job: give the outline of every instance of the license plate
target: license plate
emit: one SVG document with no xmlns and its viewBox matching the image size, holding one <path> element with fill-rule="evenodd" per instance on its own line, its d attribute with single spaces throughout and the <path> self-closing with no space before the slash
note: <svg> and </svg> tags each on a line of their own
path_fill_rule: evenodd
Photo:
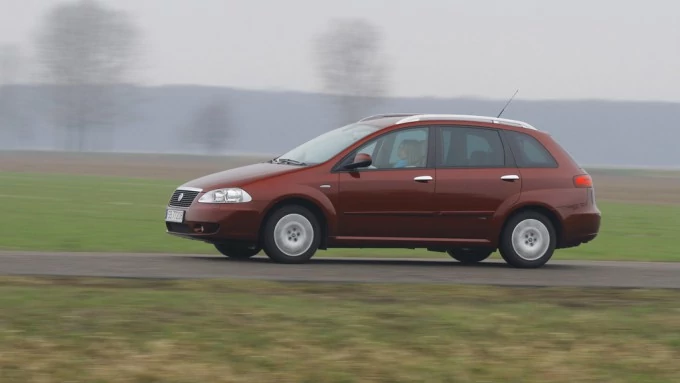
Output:
<svg viewBox="0 0 680 383">
<path fill-rule="evenodd" d="M 180 210 L 174 210 L 168 209 L 166 212 L 166 219 L 164 219 L 168 222 L 171 222 L 182 223 L 184 218 L 184 211 Z"/>
</svg>

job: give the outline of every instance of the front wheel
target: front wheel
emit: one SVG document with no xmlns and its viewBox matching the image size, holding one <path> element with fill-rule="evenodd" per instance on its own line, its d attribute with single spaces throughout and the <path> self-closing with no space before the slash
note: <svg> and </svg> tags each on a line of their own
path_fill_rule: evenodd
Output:
<svg viewBox="0 0 680 383">
<path fill-rule="evenodd" d="M 473 264 L 481 262 L 488 258 L 493 252 L 493 250 L 487 249 L 460 248 L 446 250 L 451 257 L 464 264 Z"/>
<path fill-rule="evenodd" d="M 556 245 L 556 235 L 555 230 L 550 220 L 542 214 L 532 211 L 526 211 L 512 217 L 507 223 L 503 231 L 499 249 L 502 257 L 510 266 L 521 268 L 537 268 L 543 266 L 553 255 Z"/>
<path fill-rule="evenodd" d="M 250 246 L 238 244 L 223 243 L 221 244 L 214 244 L 215 248 L 223 255 L 233 259 L 248 259 L 259 253 L 262 250 L 256 246 Z"/>
<path fill-rule="evenodd" d="M 314 255 L 320 244 L 320 225 L 314 214 L 304 207 L 296 205 L 287 205 L 275 211 L 266 222 L 263 232 L 263 248 L 266 254 L 275 262 L 292 264 L 306 262 Z"/>
</svg>

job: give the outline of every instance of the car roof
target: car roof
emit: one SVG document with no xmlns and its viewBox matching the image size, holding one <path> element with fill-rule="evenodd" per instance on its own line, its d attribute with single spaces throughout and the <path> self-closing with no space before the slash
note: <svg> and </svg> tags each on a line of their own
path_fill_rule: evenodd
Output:
<svg viewBox="0 0 680 383">
<path fill-rule="evenodd" d="M 370 116 L 362 119 L 359 122 L 365 123 L 370 122 L 370 124 L 383 128 L 388 126 L 401 124 L 420 121 L 439 121 L 443 120 L 450 121 L 467 121 L 488 123 L 495 124 L 501 124 L 533 130 L 539 130 L 526 122 L 521 121 L 496 117 L 479 115 L 449 114 L 431 114 L 409 113 L 393 113 L 391 114 L 382 114 Z"/>
</svg>

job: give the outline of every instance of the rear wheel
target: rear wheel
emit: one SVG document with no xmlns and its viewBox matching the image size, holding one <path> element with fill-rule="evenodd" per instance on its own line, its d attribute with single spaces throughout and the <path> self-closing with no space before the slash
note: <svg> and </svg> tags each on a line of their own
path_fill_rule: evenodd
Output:
<svg viewBox="0 0 680 383">
<path fill-rule="evenodd" d="M 316 252 L 320 243 L 320 225 L 315 215 L 304 207 L 296 205 L 287 205 L 275 211 L 266 222 L 263 232 L 263 248 L 266 254 L 273 260 L 280 263 L 302 263 L 308 261 Z"/>
<path fill-rule="evenodd" d="M 451 257 L 464 264 L 473 264 L 481 262 L 488 258 L 494 251 L 490 249 L 464 248 L 456 248 L 447 250 L 447 252 Z"/>
<path fill-rule="evenodd" d="M 233 259 L 247 259 L 252 257 L 260 252 L 262 250 L 257 246 L 250 246 L 243 244 L 225 243 L 220 244 L 214 244 L 215 248 L 223 255 Z"/>
<path fill-rule="evenodd" d="M 543 214 L 533 211 L 526 211 L 513 216 L 507 223 L 503 231 L 499 249 L 502 257 L 510 266 L 521 268 L 537 268 L 543 266 L 553 255 L 556 245 L 556 235 L 555 230 L 550 220 Z"/>
</svg>

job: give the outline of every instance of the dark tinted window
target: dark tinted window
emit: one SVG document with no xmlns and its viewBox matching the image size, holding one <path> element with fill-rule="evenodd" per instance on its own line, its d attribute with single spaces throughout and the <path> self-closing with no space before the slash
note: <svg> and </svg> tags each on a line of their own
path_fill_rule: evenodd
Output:
<svg viewBox="0 0 680 383">
<path fill-rule="evenodd" d="M 557 162 L 543 145 L 533 137 L 523 133 L 511 131 L 507 131 L 507 137 L 509 138 L 511 148 L 516 160 L 518 167 L 557 167 Z"/>
<path fill-rule="evenodd" d="M 442 127 L 442 152 L 438 160 L 439 166 L 448 167 L 501 167 L 505 166 L 505 155 L 500 135 L 498 131 L 493 129 L 458 127 Z"/>
</svg>

